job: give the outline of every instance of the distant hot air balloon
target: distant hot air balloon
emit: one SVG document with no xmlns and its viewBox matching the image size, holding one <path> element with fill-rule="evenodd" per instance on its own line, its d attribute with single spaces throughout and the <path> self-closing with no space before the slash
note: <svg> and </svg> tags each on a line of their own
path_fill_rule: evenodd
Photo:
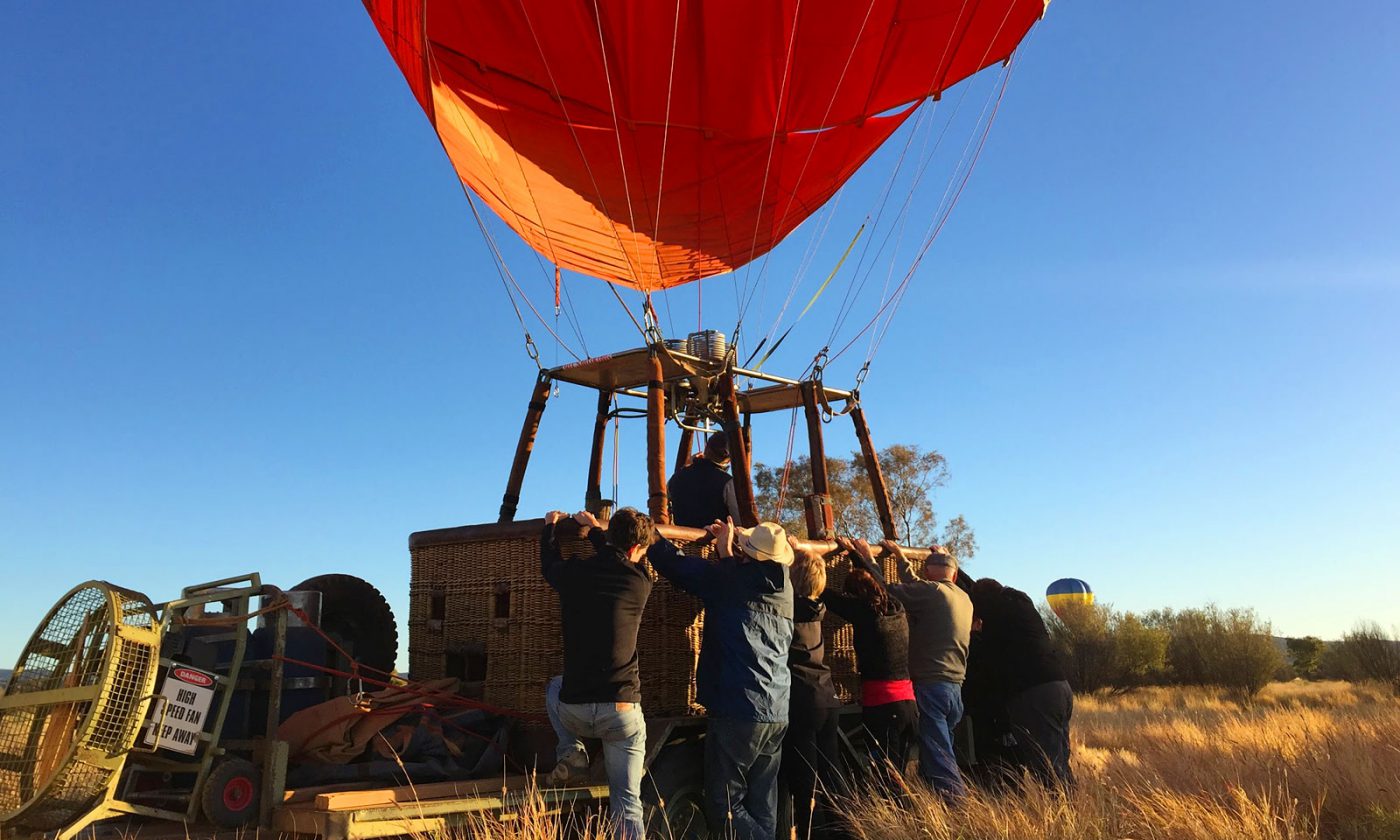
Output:
<svg viewBox="0 0 1400 840">
<path fill-rule="evenodd" d="M 1089 585 L 1083 580 L 1071 578 L 1064 578 L 1055 581 L 1048 586 L 1046 592 L 1046 598 L 1055 614 L 1063 617 L 1063 611 L 1067 605 L 1078 604 L 1090 605 L 1094 603 L 1094 594 Z"/>
<path fill-rule="evenodd" d="M 977 71 L 1006 60 L 1045 10 L 1048 0 L 873 0 L 866 4 L 837 0 L 511 0 L 363 0 L 369 15 L 435 129 L 461 181 L 552 264 L 649 293 L 731 270 L 765 254 L 828 199 L 919 106 Z"/>
</svg>

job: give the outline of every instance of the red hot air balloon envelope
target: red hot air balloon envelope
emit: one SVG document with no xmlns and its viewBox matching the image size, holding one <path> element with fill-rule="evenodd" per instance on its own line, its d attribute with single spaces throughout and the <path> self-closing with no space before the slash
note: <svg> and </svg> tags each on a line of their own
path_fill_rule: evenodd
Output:
<svg viewBox="0 0 1400 840">
<path fill-rule="evenodd" d="M 922 102 L 986 67 L 1007 59 L 1045 9 L 1048 0 L 676 0 L 366 0 L 365 7 L 436 131 L 460 178 L 530 245 L 558 266 L 649 292 L 732 270 L 767 252 L 828 199 Z"/>
<path fill-rule="evenodd" d="M 1046 592 L 1046 598 L 1055 614 L 1063 618 L 1063 611 L 1069 604 L 1083 604 L 1088 605 L 1094 603 L 1094 595 L 1090 587 L 1085 581 L 1071 578 L 1063 578 L 1055 581 L 1048 586 Z"/>
</svg>

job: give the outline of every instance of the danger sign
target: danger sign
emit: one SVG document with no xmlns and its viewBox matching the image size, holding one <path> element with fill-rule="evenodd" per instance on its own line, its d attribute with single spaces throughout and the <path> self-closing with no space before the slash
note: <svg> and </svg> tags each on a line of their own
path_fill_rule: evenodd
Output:
<svg viewBox="0 0 1400 840">
<path fill-rule="evenodd" d="M 215 675 L 184 666 L 174 666 L 167 672 L 159 695 L 165 699 L 162 719 L 162 704 L 158 701 L 152 706 L 153 714 L 147 726 L 145 744 L 193 756 L 197 750 L 214 694 Z"/>
</svg>

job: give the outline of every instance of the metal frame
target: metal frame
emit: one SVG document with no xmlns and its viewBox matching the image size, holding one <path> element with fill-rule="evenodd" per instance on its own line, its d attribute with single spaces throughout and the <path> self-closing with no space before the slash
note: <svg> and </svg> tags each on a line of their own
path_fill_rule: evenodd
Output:
<svg viewBox="0 0 1400 840">
<path fill-rule="evenodd" d="M 580 361 L 541 371 L 535 381 L 502 500 L 499 523 L 514 522 L 521 490 L 552 383 L 563 382 L 596 389 L 599 393 L 585 492 L 585 509 L 597 514 L 607 511 L 600 489 L 607 419 L 630 408 L 611 409 L 613 400 L 624 396 L 646 401 L 648 512 L 658 524 L 670 523 L 667 494 L 666 425 L 673 422 L 681 430 L 674 470 L 683 467 L 696 432 L 727 434 L 735 489 L 743 527 L 753 527 L 759 520 L 754 494 L 748 426 L 753 414 L 803 407 L 806 415 L 814 492 L 804 502 L 809 539 L 828 540 L 835 534 L 821 425 L 837 414 L 851 413 L 860 442 L 884 536 L 896 538 L 889 496 L 857 392 L 826 387 L 820 378 L 797 380 L 736 366 L 732 352 L 721 360 L 706 359 L 673 350 L 659 342 L 646 347 Z M 739 390 L 740 378 L 769 384 Z M 831 409 L 834 402 L 846 404 L 840 412 Z"/>
<path fill-rule="evenodd" d="M 267 738 L 224 744 L 221 734 L 244 663 L 249 633 L 247 620 L 231 622 L 234 649 L 227 673 L 215 675 L 215 713 L 211 730 L 201 734 L 201 748 L 193 759 L 177 759 L 150 751 L 134 749 L 118 759 L 119 771 L 114 774 L 102 798 L 87 812 L 51 836 L 53 840 L 71 840 L 94 822 L 117 816 L 132 815 L 178 822 L 194 822 L 199 816 L 201 795 L 216 760 L 234 749 L 261 759 L 262 783 L 259 824 L 269 826 L 274 804 L 280 803 L 285 788 L 287 745 L 274 739 L 280 716 L 280 687 L 285 674 L 282 660 L 274 658 L 270 683 Z M 251 598 L 269 594 L 256 572 L 183 588 L 181 597 L 159 606 L 160 622 L 156 631 L 162 639 L 176 619 L 212 603 L 224 603 L 230 616 L 249 616 Z M 188 793 L 179 792 L 179 798 L 188 798 L 183 811 L 129 802 L 136 775 L 145 772 L 195 774 L 195 782 Z M 285 654 L 286 614 L 281 610 L 274 612 L 275 654 Z M 159 665 L 168 668 L 175 664 L 162 656 Z"/>
</svg>

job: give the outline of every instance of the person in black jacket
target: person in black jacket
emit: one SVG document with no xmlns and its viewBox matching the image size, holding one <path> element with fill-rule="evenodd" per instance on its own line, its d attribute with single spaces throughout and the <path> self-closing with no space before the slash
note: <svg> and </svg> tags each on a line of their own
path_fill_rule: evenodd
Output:
<svg viewBox="0 0 1400 840">
<path fill-rule="evenodd" d="M 556 765 L 548 780 L 551 785 L 567 785 L 586 774 L 589 762 L 582 737 L 601 739 L 610 792 L 610 811 L 618 838 L 640 840 L 644 834 L 641 787 L 644 770 L 646 728 L 642 710 L 636 641 L 640 622 L 653 584 L 639 564 L 653 538 L 651 519 L 630 507 L 615 511 L 608 524 L 606 539 L 596 518 L 584 511 L 573 516 L 596 554 L 564 560 L 558 541 L 557 523 L 567 515 L 554 510 L 546 515 L 541 541 L 541 571 L 544 578 L 559 593 L 564 645 L 564 674 L 550 681 L 546 694 L 547 713 L 558 737 Z"/>
<path fill-rule="evenodd" d="M 794 551 L 794 561 L 790 571 L 794 598 L 794 631 L 787 662 L 792 676 L 789 726 L 784 740 L 780 773 L 786 794 L 791 796 L 793 819 L 798 839 L 845 837 L 832 804 L 847 797 L 847 789 L 841 767 L 838 726 L 840 705 L 829 666 L 824 662 L 825 652 L 822 624 L 827 608 L 819 601 L 826 587 L 825 557 L 801 547 L 795 539 L 789 538 Z"/>
<path fill-rule="evenodd" d="M 705 444 L 704 454 L 676 472 L 668 483 L 668 494 L 672 508 L 672 522 L 683 527 L 708 528 L 713 522 L 741 521 L 732 476 L 727 470 L 730 459 L 727 434 L 721 432 L 710 435 Z"/>
<path fill-rule="evenodd" d="M 918 719 L 914 691 L 908 668 L 909 626 L 904 606 L 886 590 L 882 570 L 849 540 L 837 538 L 838 547 L 851 559 L 852 568 L 846 577 L 842 593 L 823 592 L 822 601 L 834 615 L 849 622 L 853 626 L 856 661 L 861 680 L 861 699 L 863 723 L 872 743 L 872 755 L 878 763 L 902 773 L 917 734 Z"/>
<path fill-rule="evenodd" d="M 981 578 L 973 586 L 972 597 L 976 620 L 981 623 L 975 656 L 985 670 L 983 689 L 1000 699 L 1010 730 L 1016 742 L 1019 761 L 1047 786 L 1072 786 L 1074 781 L 1070 765 L 1070 724 L 1073 708 L 1073 694 L 1037 608 L 1028 595 L 989 578 Z"/>
</svg>

